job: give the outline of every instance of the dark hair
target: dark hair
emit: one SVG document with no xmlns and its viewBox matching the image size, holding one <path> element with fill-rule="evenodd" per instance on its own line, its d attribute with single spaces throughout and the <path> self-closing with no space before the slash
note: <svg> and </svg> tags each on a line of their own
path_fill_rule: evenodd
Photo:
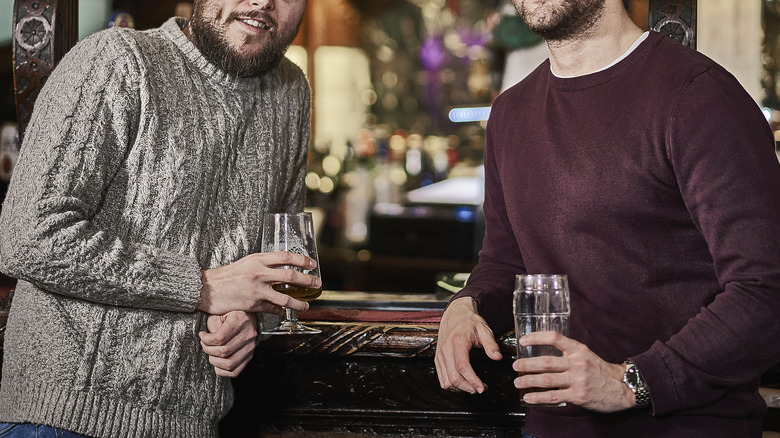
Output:
<svg viewBox="0 0 780 438">
<path fill-rule="evenodd" d="M 631 0 L 623 0 L 623 3 L 626 10 L 630 12 L 631 11 L 630 4 Z"/>
</svg>

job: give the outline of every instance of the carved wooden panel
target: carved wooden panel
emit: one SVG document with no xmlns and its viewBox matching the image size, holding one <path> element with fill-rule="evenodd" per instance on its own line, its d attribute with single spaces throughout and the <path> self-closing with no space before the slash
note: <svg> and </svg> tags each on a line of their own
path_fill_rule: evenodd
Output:
<svg viewBox="0 0 780 438">
<path fill-rule="evenodd" d="M 650 0 L 649 5 L 649 28 L 667 35 L 684 45 L 696 49 L 696 32 L 697 0 Z"/>
<path fill-rule="evenodd" d="M 14 0 L 13 35 L 14 85 L 20 142 L 31 116 L 35 101 L 48 76 L 61 58 L 76 43 L 78 29 L 77 14 L 78 0 Z"/>
<path fill-rule="evenodd" d="M 427 436 L 517 437 L 525 415 L 519 403 L 519 395 L 512 382 L 515 375 L 510 366 L 515 349 L 513 336 L 510 332 L 499 339 L 505 359 L 497 362 L 488 359 L 482 351 L 474 351 L 472 362 L 476 371 L 490 389 L 480 396 L 441 390 L 433 361 L 438 329 L 436 324 L 351 323 L 306 323 L 322 330 L 322 334 L 307 336 L 276 336 L 260 344 L 254 358 L 245 371 L 234 381 L 235 399 L 234 408 L 222 423 L 221 435 L 235 437 L 256 437 L 281 436 L 314 437 L 326 432 L 368 435 L 397 436 L 406 435 Z"/>
<path fill-rule="evenodd" d="M 302 438 L 306 432 L 325 431 L 358 432 L 366 434 L 401 435 L 405 434 L 447 436 L 518 436 L 524 415 L 519 405 L 519 396 L 512 383 L 514 376 L 509 359 L 499 362 L 475 359 L 475 369 L 490 388 L 482 395 L 449 392 L 440 388 L 432 358 L 350 357 L 324 356 L 256 355 L 245 372 L 234 381 L 235 401 L 234 408 L 222 424 L 222 436 L 261 436 L 264 429 L 297 430 Z"/>
</svg>

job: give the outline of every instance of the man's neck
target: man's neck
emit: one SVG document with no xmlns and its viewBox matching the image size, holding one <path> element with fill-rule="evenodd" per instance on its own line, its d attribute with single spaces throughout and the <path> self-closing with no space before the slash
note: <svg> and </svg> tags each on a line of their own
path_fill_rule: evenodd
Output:
<svg viewBox="0 0 780 438">
<path fill-rule="evenodd" d="M 625 12 L 626 11 L 606 11 L 601 20 L 585 35 L 576 39 L 561 41 L 547 41 L 551 68 L 556 75 L 563 76 L 579 76 L 597 71 L 610 64 L 628 50 L 641 35 L 643 31 L 633 23 Z"/>
</svg>

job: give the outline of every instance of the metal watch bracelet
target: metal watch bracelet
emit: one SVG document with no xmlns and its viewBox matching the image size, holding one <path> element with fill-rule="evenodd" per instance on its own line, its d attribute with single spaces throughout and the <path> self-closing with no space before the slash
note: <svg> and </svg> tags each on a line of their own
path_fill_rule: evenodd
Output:
<svg viewBox="0 0 780 438">
<path fill-rule="evenodd" d="M 623 381 L 635 395 L 636 402 L 635 409 L 643 409 L 649 407 L 651 403 L 651 400 L 648 388 L 641 376 L 637 367 L 632 361 L 628 360 L 624 361 L 625 369 L 625 373 L 624 371 Z"/>
</svg>

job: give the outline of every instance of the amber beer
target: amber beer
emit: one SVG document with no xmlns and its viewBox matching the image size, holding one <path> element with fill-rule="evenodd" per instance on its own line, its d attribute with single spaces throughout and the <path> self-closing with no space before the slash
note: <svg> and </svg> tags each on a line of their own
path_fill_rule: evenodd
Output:
<svg viewBox="0 0 780 438">
<path fill-rule="evenodd" d="M 284 293 L 298 300 L 306 302 L 312 301 L 318 298 L 322 292 L 322 288 L 308 288 L 286 283 L 279 283 L 271 285 L 273 289 L 279 292 Z"/>
</svg>

